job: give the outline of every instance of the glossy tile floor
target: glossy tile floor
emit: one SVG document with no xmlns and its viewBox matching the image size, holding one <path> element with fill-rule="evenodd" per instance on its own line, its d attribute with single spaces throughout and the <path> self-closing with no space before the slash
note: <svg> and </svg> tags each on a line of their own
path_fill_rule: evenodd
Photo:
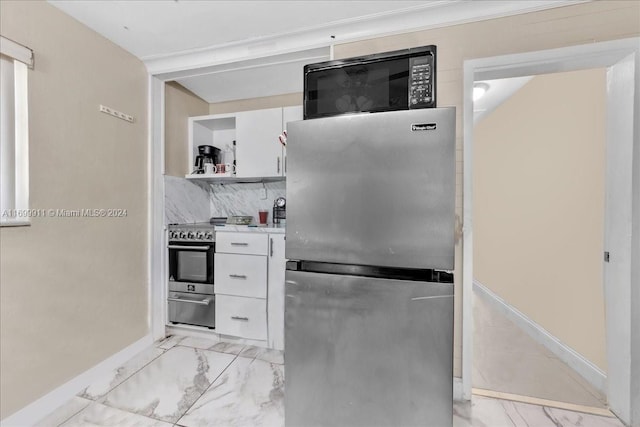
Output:
<svg viewBox="0 0 640 427">
<path fill-rule="evenodd" d="M 77 396 L 36 425 L 43 426 L 120 426 L 124 427 L 167 426 L 283 426 L 284 369 L 282 352 L 200 339 L 173 336 L 158 343 L 84 390 Z M 454 427 L 513 427 L 556 427 L 579 426 L 588 427 L 623 426 L 617 419 L 484 397 L 474 397 L 472 402 L 454 404 Z"/>
<path fill-rule="evenodd" d="M 472 387 L 587 406 L 602 408 L 606 408 L 606 397 L 587 382 L 572 369 L 543 346 L 535 341 L 483 298 L 481 294 L 476 293 L 474 300 L 474 354 L 472 380 Z"/>
</svg>

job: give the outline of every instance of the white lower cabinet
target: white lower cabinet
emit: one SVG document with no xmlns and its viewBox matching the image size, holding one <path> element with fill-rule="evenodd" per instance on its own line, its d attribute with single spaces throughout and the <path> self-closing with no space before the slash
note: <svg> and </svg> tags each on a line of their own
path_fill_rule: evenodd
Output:
<svg viewBox="0 0 640 427">
<path fill-rule="evenodd" d="M 221 334 L 235 336 L 248 339 L 261 340 L 267 340 L 266 305 L 266 299 L 251 298 L 225 295 L 216 295 L 216 331 Z"/>
<path fill-rule="evenodd" d="M 266 256 L 268 249 L 268 236 L 265 234 L 236 232 L 216 232 L 216 252 L 237 254 L 260 255 Z"/>
<path fill-rule="evenodd" d="M 284 234 L 274 234 L 242 232 L 216 232 L 216 252 L 214 260 L 214 279 L 216 318 L 216 333 L 240 338 L 265 341 L 269 348 L 284 349 L 284 312 L 285 238 Z"/>
<path fill-rule="evenodd" d="M 267 258 L 264 256 L 217 253 L 214 258 L 215 286 L 215 293 L 248 297 L 263 298 L 267 298 L 267 287 L 265 281 L 267 274 Z"/>
<path fill-rule="evenodd" d="M 269 335 L 268 343 L 270 348 L 274 348 L 280 350 L 284 350 L 284 310 L 285 288 L 285 270 L 286 266 L 285 251 L 285 236 L 282 234 L 269 234 L 270 250 L 268 264 L 268 337 Z"/>
</svg>

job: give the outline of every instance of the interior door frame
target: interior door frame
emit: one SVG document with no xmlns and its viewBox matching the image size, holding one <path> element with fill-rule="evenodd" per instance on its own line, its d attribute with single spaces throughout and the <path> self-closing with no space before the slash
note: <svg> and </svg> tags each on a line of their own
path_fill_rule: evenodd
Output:
<svg viewBox="0 0 640 427">
<path fill-rule="evenodd" d="M 462 390 L 464 399 L 471 399 L 471 383 L 473 351 L 473 177 L 473 105 L 472 94 L 474 81 L 553 73 L 593 68 L 607 68 L 607 99 L 606 154 L 605 251 L 612 253 L 612 258 L 604 270 L 605 302 L 608 312 L 615 306 L 615 316 L 608 316 L 606 323 L 608 369 L 607 378 L 607 393 L 610 409 L 627 424 L 640 423 L 638 411 L 632 409 L 640 400 L 639 331 L 632 327 L 632 320 L 640 316 L 640 298 L 635 298 L 640 276 L 640 84 L 640 38 L 625 39 L 539 51 L 469 60 L 464 62 L 464 108 L 463 113 L 464 131 L 463 212 L 462 323 Z"/>
</svg>

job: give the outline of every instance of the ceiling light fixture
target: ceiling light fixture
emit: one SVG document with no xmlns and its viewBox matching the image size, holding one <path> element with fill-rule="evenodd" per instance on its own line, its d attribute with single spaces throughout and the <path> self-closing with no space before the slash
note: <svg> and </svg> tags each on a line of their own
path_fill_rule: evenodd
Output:
<svg viewBox="0 0 640 427">
<path fill-rule="evenodd" d="M 485 95 L 485 94 L 488 90 L 490 86 L 486 83 L 482 82 L 477 82 L 479 83 L 474 83 L 473 90 L 473 101 L 477 101 Z"/>
</svg>

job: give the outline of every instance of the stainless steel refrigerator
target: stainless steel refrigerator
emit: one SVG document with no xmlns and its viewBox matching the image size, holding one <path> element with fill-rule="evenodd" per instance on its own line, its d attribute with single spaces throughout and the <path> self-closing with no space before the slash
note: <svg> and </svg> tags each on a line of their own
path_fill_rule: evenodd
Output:
<svg viewBox="0 0 640 427">
<path fill-rule="evenodd" d="M 455 210 L 455 108 L 439 108 L 337 116 L 289 123 L 287 149 L 287 199 L 285 337 L 285 422 L 288 426 L 452 426 L 453 334 L 453 287 Z"/>
</svg>

